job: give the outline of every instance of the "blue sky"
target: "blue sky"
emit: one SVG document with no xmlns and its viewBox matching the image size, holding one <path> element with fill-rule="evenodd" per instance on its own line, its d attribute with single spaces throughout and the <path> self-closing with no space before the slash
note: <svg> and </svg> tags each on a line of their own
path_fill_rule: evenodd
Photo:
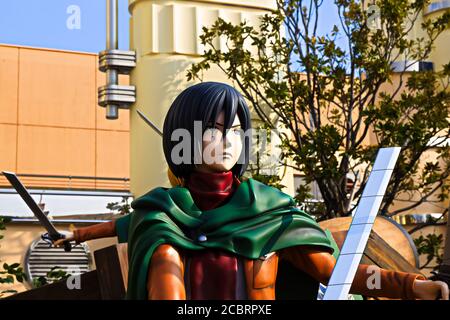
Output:
<svg viewBox="0 0 450 320">
<path fill-rule="evenodd" d="M 0 0 L 0 43 L 80 51 L 97 52 L 105 49 L 106 33 L 106 0 Z M 119 49 L 129 49 L 129 25 L 128 0 L 119 0 Z M 329 32 L 334 24 L 340 26 L 333 0 L 324 0 L 320 13 L 319 33 Z M 79 24 L 74 20 L 79 12 Z"/>
<path fill-rule="evenodd" d="M 0 0 L 0 43 L 81 51 L 98 52 L 105 49 L 106 35 L 106 0 Z M 127 0 L 119 0 L 119 49 L 129 49 L 129 17 Z M 79 11 L 79 24 L 76 19 Z"/>
</svg>

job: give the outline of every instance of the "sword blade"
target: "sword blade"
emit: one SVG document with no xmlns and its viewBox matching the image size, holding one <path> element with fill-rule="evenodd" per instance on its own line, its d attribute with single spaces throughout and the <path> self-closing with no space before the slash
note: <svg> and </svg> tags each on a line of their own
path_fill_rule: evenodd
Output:
<svg viewBox="0 0 450 320">
<path fill-rule="evenodd" d="M 3 171 L 3 173 L 10 183 L 15 189 L 27 205 L 41 224 L 47 231 L 52 238 L 61 238 L 61 234 L 59 233 L 51 222 L 31 196 L 30 194 L 17 177 L 14 173 L 8 172 Z"/>
<path fill-rule="evenodd" d="M 360 200 L 351 224 L 334 268 L 324 295 L 323 300 L 346 300 L 369 238 L 370 233 L 374 223 L 396 163 L 401 150 L 400 147 L 380 148 L 379 150 L 376 159 Z"/>
<path fill-rule="evenodd" d="M 146 117 L 141 111 L 137 110 L 136 110 L 139 115 L 152 129 L 162 137 L 163 134 L 161 130 Z"/>
</svg>

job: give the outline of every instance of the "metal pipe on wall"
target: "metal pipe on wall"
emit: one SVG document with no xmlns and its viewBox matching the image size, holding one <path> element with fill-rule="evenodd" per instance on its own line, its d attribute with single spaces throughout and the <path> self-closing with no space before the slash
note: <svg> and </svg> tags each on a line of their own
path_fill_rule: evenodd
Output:
<svg viewBox="0 0 450 320">
<path fill-rule="evenodd" d="M 118 0 L 107 0 L 107 4 L 106 29 L 106 50 L 114 50 L 118 49 Z M 106 79 L 107 85 L 118 85 L 118 73 L 116 69 L 106 69 Z M 119 109 L 118 105 L 112 104 L 106 104 L 106 119 L 117 119 L 119 115 L 118 116 Z"/>
<path fill-rule="evenodd" d="M 119 85 L 119 74 L 129 74 L 136 65 L 136 55 L 134 51 L 126 51 L 118 49 L 118 0 L 106 0 L 106 50 L 99 52 L 99 70 L 106 74 L 106 85 L 102 86 L 98 88 L 98 104 L 106 109 L 106 118 L 110 120 L 118 119 L 119 115 L 119 109 L 129 109 L 130 105 L 135 102 L 135 87 L 127 85 Z"/>
</svg>

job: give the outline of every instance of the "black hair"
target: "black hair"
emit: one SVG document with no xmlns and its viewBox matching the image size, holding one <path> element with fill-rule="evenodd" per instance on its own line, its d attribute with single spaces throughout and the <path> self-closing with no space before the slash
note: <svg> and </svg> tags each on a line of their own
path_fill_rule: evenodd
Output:
<svg viewBox="0 0 450 320">
<path fill-rule="evenodd" d="M 201 141 L 195 141 L 194 126 L 194 121 L 200 121 L 202 124 L 201 140 L 204 132 L 211 123 L 215 124 L 220 112 L 224 110 L 224 131 L 231 127 L 236 115 L 240 121 L 241 125 L 241 129 L 245 132 L 251 128 L 250 111 L 242 95 L 235 89 L 227 84 L 215 82 L 204 82 L 189 87 L 180 93 L 173 102 L 165 118 L 163 130 L 163 148 L 166 160 L 173 174 L 178 177 L 187 178 L 195 168 L 194 158 L 201 152 Z M 174 147 L 180 141 L 171 141 L 172 133 L 177 129 L 186 129 L 190 134 L 191 158 L 189 163 L 185 163 L 175 164 L 171 156 Z M 231 170 L 235 176 L 241 177 L 248 165 L 250 149 L 250 145 L 249 138 L 245 135 L 243 143 L 243 148 L 239 161 Z"/>
</svg>

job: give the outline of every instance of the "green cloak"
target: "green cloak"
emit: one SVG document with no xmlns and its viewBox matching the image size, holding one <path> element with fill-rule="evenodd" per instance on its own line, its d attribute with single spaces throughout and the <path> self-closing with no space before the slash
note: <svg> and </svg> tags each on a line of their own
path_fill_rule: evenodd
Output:
<svg viewBox="0 0 450 320">
<path fill-rule="evenodd" d="M 116 226 L 119 242 L 128 242 L 129 268 L 127 299 L 147 299 L 146 281 L 150 259 L 157 246 L 167 243 L 183 249 L 194 250 L 202 250 L 206 248 L 214 248 L 223 249 L 249 259 L 256 259 L 268 253 L 288 247 L 301 245 L 320 246 L 324 251 L 333 252 L 334 248 L 329 236 L 320 227 L 313 218 L 296 207 L 293 198 L 275 188 L 267 186 L 253 179 L 249 179 L 242 182 L 226 204 L 212 210 L 202 211 L 195 205 L 189 190 L 183 187 L 165 188 L 156 188 L 132 202 L 133 213 L 117 220 Z M 199 235 L 206 236 L 206 241 L 199 241 Z"/>
</svg>

